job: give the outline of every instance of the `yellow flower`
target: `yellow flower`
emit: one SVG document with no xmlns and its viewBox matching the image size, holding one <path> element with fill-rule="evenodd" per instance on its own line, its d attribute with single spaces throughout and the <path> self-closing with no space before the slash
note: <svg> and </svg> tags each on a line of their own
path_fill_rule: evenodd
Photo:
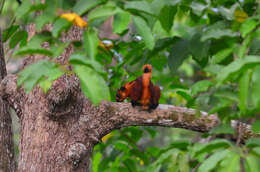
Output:
<svg viewBox="0 0 260 172">
<path fill-rule="evenodd" d="M 140 165 L 143 166 L 144 165 L 144 161 L 138 157 L 136 159 L 138 160 Z"/>
<path fill-rule="evenodd" d="M 110 133 L 108 134 L 103 137 L 101 138 L 103 139 L 101 139 L 104 144 L 110 137 L 114 136 L 114 134 L 112 133 Z"/>
<path fill-rule="evenodd" d="M 80 16 L 75 13 L 65 13 L 60 16 L 60 17 L 65 19 L 71 22 L 74 22 L 72 23 L 82 28 L 87 26 L 88 23 L 81 18 Z"/>
</svg>

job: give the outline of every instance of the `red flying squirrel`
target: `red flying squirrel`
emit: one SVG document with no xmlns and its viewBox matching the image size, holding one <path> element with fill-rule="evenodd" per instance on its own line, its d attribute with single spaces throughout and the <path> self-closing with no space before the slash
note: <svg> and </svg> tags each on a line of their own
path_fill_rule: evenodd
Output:
<svg viewBox="0 0 260 172">
<path fill-rule="evenodd" d="M 119 89 L 117 90 L 116 99 L 119 102 L 121 102 L 128 97 L 131 99 L 132 106 L 134 107 L 138 105 L 141 106 L 143 110 L 148 110 L 155 109 L 157 108 L 161 93 L 160 92 L 160 88 L 152 83 L 151 81 L 152 73 L 152 66 L 148 64 L 147 64 L 143 66 L 143 75 L 139 77 L 135 80 L 127 83 Z"/>
</svg>

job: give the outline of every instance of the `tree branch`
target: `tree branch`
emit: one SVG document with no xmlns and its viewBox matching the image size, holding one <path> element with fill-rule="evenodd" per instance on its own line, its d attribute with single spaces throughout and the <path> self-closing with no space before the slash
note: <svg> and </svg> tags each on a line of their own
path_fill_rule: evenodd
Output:
<svg viewBox="0 0 260 172">
<path fill-rule="evenodd" d="M 205 112 L 200 112 L 193 109 L 189 109 L 184 107 L 177 107 L 169 105 L 160 105 L 157 109 L 150 113 L 146 111 L 143 111 L 139 108 L 134 108 L 128 103 L 123 103 L 103 102 L 99 107 L 101 112 L 99 118 L 100 124 L 98 130 L 99 136 L 100 138 L 115 129 L 131 126 L 159 126 L 168 127 L 181 128 L 204 133 L 209 131 L 216 126 L 220 124 L 220 121 L 217 115 L 209 115 Z M 240 135 L 241 142 L 253 137 L 258 137 L 260 134 L 254 134 L 251 130 L 251 126 L 246 124 L 240 123 L 240 129 L 237 128 L 238 121 L 231 121 L 231 126 L 235 129 L 236 133 L 234 137 L 236 138 Z"/>
<path fill-rule="evenodd" d="M 67 114 L 83 113 L 84 114 L 81 120 L 82 125 L 80 127 L 87 127 L 86 131 L 91 135 L 95 143 L 99 142 L 103 136 L 115 129 L 131 126 L 157 126 L 181 128 L 204 133 L 209 131 L 216 126 L 220 124 L 220 121 L 217 115 L 209 115 L 205 112 L 196 111 L 196 110 L 183 107 L 177 107 L 169 105 L 161 105 L 155 110 L 150 113 L 139 108 L 134 108 L 128 103 L 119 103 L 104 101 L 98 107 L 94 108 L 91 104 L 88 99 L 86 99 L 80 90 L 78 78 L 74 76 L 70 77 L 65 75 L 55 81 L 54 81 L 52 86 L 48 93 L 44 96 L 49 107 L 47 107 L 49 116 L 55 119 L 62 117 Z M 19 113 L 23 106 L 18 102 L 26 102 L 21 99 L 25 99 L 27 95 L 24 92 L 23 88 L 17 88 L 16 83 L 17 76 L 9 75 L 1 82 L 0 89 L 0 95 L 6 98 L 10 105 Z M 254 134 L 251 130 L 251 126 L 237 121 L 231 121 L 231 125 L 237 133 L 231 138 L 236 140 L 240 137 L 242 144 L 249 138 L 260 136 L 260 134 Z M 90 115 L 89 109 L 93 109 Z M 87 115 L 83 112 L 88 112 Z M 86 116 L 87 120 L 84 120 Z M 94 121 L 90 123 L 89 121 Z"/>
</svg>

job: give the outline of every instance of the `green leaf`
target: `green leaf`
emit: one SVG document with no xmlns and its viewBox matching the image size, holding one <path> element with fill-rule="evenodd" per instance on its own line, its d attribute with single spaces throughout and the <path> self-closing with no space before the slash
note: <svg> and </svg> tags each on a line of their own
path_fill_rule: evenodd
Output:
<svg viewBox="0 0 260 172">
<path fill-rule="evenodd" d="M 209 30 L 204 33 L 203 34 L 201 38 L 201 41 L 204 41 L 210 39 L 220 39 L 220 38 L 225 36 L 228 37 L 233 37 L 237 36 L 237 34 L 233 32 L 231 31 L 233 30 L 227 29 L 214 29 L 216 30 L 210 29 L 212 30 Z"/>
<path fill-rule="evenodd" d="M 65 48 L 67 48 L 70 44 L 70 42 L 67 42 L 63 43 L 59 43 L 58 45 L 52 46 L 51 47 L 51 51 L 53 55 L 53 57 L 57 57 L 61 55 L 63 53 L 64 53 Z"/>
<path fill-rule="evenodd" d="M 233 48 L 227 48 L 222 50 L 221 50 L 216 53 L 212 58 L 212 63 L 216 64 L 219 63 L 220 63 L 225 60 L 228 56 L 232 54 L 233 50 Z"/>
<path fill-rule="evenodd" d="M 179 158 L 178 160 L 179 153 L 174 153 L 170 158 L 170 162 L 168 166 L 168 171 L 171 172 L 177 172 L 179 169 L 181 163 L 179 164 L 178 165 L 179 161 L 178 163 Z"/>
<path fill-rule="evenodd" d="M 133 172 L 137 171 L 136 167 L 136 163 L 132 160 L 128 158 L 129 159 L 127 159 L 124 161 L 123 162 L 127 168 L 128 170 Z"/>
<path fill-rule="evenodd" d="M 15 33 L 11 38 L 9 44 L 10 48 L 13 48 L 11 49 L 15 48 L 15 47 L 20 41 L 20 47 L 24 46 L 27 42 L 28 34 L 26 31 L 19 31 Z"/>
<path fill-rule="evenodd" d="M 95 59 L 96 53 L 97 55 L 97 51 L 99 40 L 98 35 L 96 31 L 92 29 L 89 30 L 84 32 L 83 39 L 84 43 L 83 45 L 86 51 L 86 52 L 91 59 Z"/>
<path fill-rule="evenodd" d="M 130 151 L 130 149 L 128 145 L 122 142 L 118 142 L 114 145 L 115 149 L 117 149 L 123 152 L 127 152 L 126 153 Z"/>
<path fill-rule="evenodd" d="M 62 74 L 61 70 L 58 68 L 57 64 L 51 62 L 47 60 L 41 60 L 29 66 L 19 73 L 18 76 L 17 85 L 20 86 L 23 84 L 25 89 L 26 93 L 29 93 L 33 88 L 39 81 L 43 82 L 43 79 L 46 79 L 51 82 L 61 76 Z M 46 93 L 46 89 L 50 88 L 50 85 L 46 85 L 46 83 L 42 83 L 44 90 Z"/>
<path fill-rule="evenodd" d="M 155 157 L 157 157 L 160 153 L 160 149 L 157 147 L 149 147 L 145 150 L 148 152 L 150 152 L 148 153 Z"/>
<path fill-rule="evenodd" d="M 255 67 L 255 66 L 260 64 L 260 57 L 258 56 L 246 56 L 245 58 L 241 59 L 242 58 L 237 59 L 228 65 L 223 68 L 222 69 L 217 75 L 216 80 L 217 78 L 218 84 L 218 85 L 227 80 L 231 77 L 235 75 L 235 74 L 239 74 L 243 72 L 249 68 Z"/>
<path fill-rule="evenodd" d="M 168 32 L 171 30 L 173 23 L 175 14 L 177 13 L 177 6 L 165 6 L 161 9 L 160 13 L 159 17 L 158 17 L 161 24 L 164 29 Z"/>
<path fill-rule="evenodd" d="M 146 155 L 148 154 L 144 154 L 144 152 L 137 149 L 132 149 L 130 150 L 130 154 L 131 154 L 137 157 L 138 157 L 143 161 L 145 165 L 148 165 L 150 163 L 149 158 L 150 157 Z"/>
<path fill-rule="evenodd" d="M 146 1 L 126 1 L 124 8 L 127 9 L 131 10 L 135 10 L 147 13 L 151 15 L 153 15 L 154 14 L 151 8 L 151 4 Z"/>
<path fill-rule="evenodd" d="M 172 73 L 175 73 L 180 65 L 181 65 L 186 58 L 188 58 L 189 52 L 189 41 L 187 40 L 179 40 L 172 46 L 168 60 L 168 65 Z"/>
<path fill-rule="evenodd" d="M 39 84 L 45 94 L 47 93 L 51 86 L 52 82 L 43 78 L 42 77 L 39 81 Z"/>
<path fill-rule="evenodd" d="M 69 29 L 70 25 L 71 27 L 71 22 L 67 21 L 66 19 L 60 18 L 58 19 L 57 19 L 53 25 L 52 31 L 52 35 L 56 38 L 59 37 L 59 36 L 63 30 L 65 30 Z"/>
<path fill-rule="evenodd" d="M 239 107 L 242 114 L 246 114 L 247 106 L 248 93 L 249 89 L 250 80 L 252 72 L 248 70 L 247 72 L 246 70 L 240 79 L 239 82 Z"/>
<path fill-rule="evenodd" d="M 106 5 L 95 8 L 97 9 L 92 10 L 88 16 L 88 22 L 92 22 L 97 19 L 99 18 L 111 16 L 117 13 L 118 12 L 120 11 L 115 7 L 113 6 L 104 6 Z"/>
<path fill-rule="evenodd" d="M 260 86 L 260 66 L 256 66 L 252 76 L 252 98 L 253 102 L 258 109 L 259 111 L 260 109 L 260 94 L 259 90 Z"/>
<path fill-rule="evenodd" d="M 49 70 L 45 73 L 44 72 L 44 76 L 47 78 L 44 78 L 42 77 L 39 83 L 40 86 L 44 92 L 45 93 L 47 93 L 51 86 L 53 81 L 59 78 L 63 73 L 57 66 L 55 66 Z"/>
<path fill-rule="evenodd" d="M 245 159 L 246 161 L 245 160 L 246 164 L 246 171 L 249 172 L 255 172 L 260 171 L 259 164 L 259 158 L 258 158 L 255 156 L 250 154 L 248 155 L 247 155 Z"/>
<path fill-rule="evenodd" d="M 254 36 L 252 35 L 254 34 L 251 34 L 245 38 L 242 43 L 239 47 L 237 51 L 237 54 L 238 58 L 245 58 L 245 56 L 249 53 L 247 52 L 250 45 Z"/>
<path fill-rule="evenodd" d="M 31 0 L 23 0 L 22 3 L 18 8 L 15 13 L 15 15 L 17 19 L 21 19 L 25 15 L 30 12 L 31 9 L 33 5 L 32 6 Z"/>
<path fill-rule="evenodd" d="M 259 147 L 260 145 L 260 138 L 250 138 L 252 139 L 248 139 L 246 142 L 246 146 L 250 148 L 255 147 Z"/>
<path fill-rule="evenodd" d="M 156 161 L 155 161 L 146 168 L 146 172 L 158 172 L 163 162 L 170 158 L 173 154 L 178 155 L 180 151 L 177 149 L 172 149 L 168 150 L 169 151 L 163 153 L 158 157 Z"/>
<path fill-rule="evenodd" d="M 191 88 L 191 94 L 192 96 L 196 96 L 198 93 L 202 92 L 206 92 L 209 88 L 210 87 L 213 85 L 211 81 L 207 80 L 203 80 L 196 82 Z"/>
<path fill-rule="evenodd" d="M 164 1 L 160 0 L 154 0 L 149 4 L 152 11 L 153 11 L 153 15 L 158 16 L 159 16 L 160 13 L 162 8 L 166 5 L 169 6 L 173 6 L 173 5 L 166 2 L 167 1 L 169 0 L 162 0 Z"/>
<path fill-rule="evenodd" d="M 191 7 L 193 12 L 197 15 L 200 16 L 202 13 L 207 7 L 207 5 L 205 5 L 202 3 L 194 2 L 194 1 L 190 4 L 190 8 Z"/>
<path fill-rule="evenodd" d="M 3 42 L 6 42 L 19 28 L 19 26 L 17 25 L 13 25 L 11 26 L 8 28 L 7 28 L 3 31 L 2 36 Z"/>
<path fill-rule="evenodd" d="M 218 126 L 217 126 L 212 129 L 211 129 L 209 133 L 212 134 L 233 134 L 231 135 L 235 134 L 235 132 L 234 128 L 233 128 L 228 124 L 222 124 Z"/>
<path fill-rule="evenodd" d="M 121 34 L 123 32 L 128 29 L 128 26 L 131 20 L 131 18 L 130 13 L 126 12 L 123 11 L 123 12 L 118 13 L 114 15 L 113 26 L 113 32 L 117 34 Z"/>
<path fill-rule="evenodd" d="M 256 147 L 252 149 L 253 153 L 257 155 L 259 158 L 260 156 L 260 147 Z"/>
<path fill-rule="evenodd" d="M 223 149 L 227 148 L 231 146 L 230 142 L 224 139 L 219 139 L 212 141 L 206 144 L 205 144 L 196 151 L 195 156 L 199 156 L 199 155 L 204 153 L 206 152 L 208 153 L 214 150 L 219 149 Z"/>
<path fill-rule="evenodd" d="M 221 161 L 219 170 L 217 171 L 222 172 L 239 172 L 240 170 L 240 157 L 237 153 L 231 152 Z"/>
<path fill-rule="evenodd" d="M 180 172 L 189 172 L 190 170 L 188 156 L 187 155 L 183 153 L 179 153 L 178 161 L 179 167 Z"/>
<path fill-rule="evenodd" d="M 260 133 L 260 120 L 256 120 L 252 125 L 252 126 L 251 130 L 256 134 Z"/>
<path fill-rule="evenodd" d="M 190 41 L 189 48 L 190 51 L 193 56 L 193 58 L 194 58 L 200 61 L 204 58 L 206 58 L 208 56 L 208 52 L 210 47 L 210 40 L 202 41 L 201 40 L 202 34 L 198 33 L 194 35 L 193 36 Z"/>
<path fill-rule="evenodd" d="M 73 12 L 76 13 L 81 16 L 82 15 L 86 13 L 91 9 L 104 2 L 102 1 L 104 0 L 81 0 L 77 1 L 77 2 L 73 8 Z"/>
<path fill-rule="evenodd" d="M 93 158 L 92 164 L 92 168 L 93 172 L 98 172 L 99 171 L 99 167 L 100 161 L 102 157 L 102 154 L 100 152 L 96 152 Z"/>
<path fill-rule="evenodd" d="M 147 131 L 151 138 L 155 138 L 155 137 L 157 133 L 157 131 L 152 128 L 146 127 L 145 126 L 144 130 Z"/>
<path fill-rule="evenodd" d="M 252 55 L 260 55 L 260 45 L 259 47 L 260 43 L 260 39 L 256 38 L 253 38 L 253 39 L 250 44 L 250 51 L 248 53 Z"/>
<path fill-rule="evenodd" d="M 35 21 L 36 26 L 36 30 L 39 31 L 40 31 L 43 26 L 48 23 L 51 23 L 55 18 L 55 16 L 54 15 L 50 15 L 47 13 L 45 13 L 41 15 L 38 15 Z"/>
<path fill-rule="evenodd" d="M 225 158 L 230 152 L 231 151 L 227 149 L 225 150 L 218 151 L 216 152 L 207 159 L 204 161 L 202 163 L 198 169 L 198 172 L 208 172 L 215 168 L 218 163 L 219 162 Z"/>
<path fill-rule="evenodd" d="M 191 144 L 191 141 L 187 140 L 179 140 L 177 141 L 173 141 L 175 142 L 171 143 L 170 147 L 173 148 L 179 149 L 182 150 L 187 150 L 188 146 L 192 145 Z"/>
<path fill-rule="evenodd" d="M 86 55 L 87 54 L 77 53 L 73 53 L 70 57 L 69 62 L 72 64 L 81 64 L 86 65 L 90 67 L 94 70 L 98 72 L 98 73 L 103 75 L 107 72 L 105 72 L 103 66 L 96 61 L 92 59 L 87 58 Z"/>
<path fill-rule="evenodd" d="M 254 29 L 257 25 L 258 24 L 255 19 L 249 19 L 247 20 L 241 25 L 240 32 L 243 38 Z"/>
<path fill-rule="evenodd" d="M 44 9 L 42 14 L 41 15 L 37 15 L 37 18 L 35 19 L 36 29 L 38 31 L 40 31 L 43 26 L 48 23 L 52 23 L 56 17 L 56 12 L 57 10 L 55 9 L 59 8 L 58 3 L 60 2 L 51 0 L 46 0 L 45 2 L 46 8 Z"/>
<path fill-rule="evenodd" d="M 240 5 L 237 3 L 233 3 L 233 5 L 231 7 L 227 8 L 226 8 L 223 6 L 218 7 L 219 13 L 228 20 L 234 20 L 234 15 L 237 8 L 239 8 Z"/>
<path fill-rule="evenodd" d="M 180 39 L 176 37 L 172 38 L 173 37 L 165 37 L 167 38 L 158 39 L 155 44 L 154 48 L 151 54 L 152 56 L 154 53 L 158 53 L 158 52 L 163 50 L 170 46 L 174 43 L 178 41 Z"/>
<path fill-rule="evenodd" d="M 89 98 L 94 105 L 97 105 L 102 100 L 110 100 L 110 94 L 109 89 L 105 81 L 96 71 L 89 67 L 85 65 L 76 64 L 78 65 L 73 65 L 76 73 L 78 76 L 80 80 L 82 89 L 84 94 Z"/>
<path fill-rule="evenodd" d="M 50 51 L 44 48 L 37 47 L 33 47 L 28 46 L 24 47 L 23 47 L 17 50 L 14 54 L 15 56 L 18 55 L 24 56 L 25 55 L 40 54 L 52 57 L 53 55 L 54 54 Z"/>
<path fill-rule="evenodd" d="M 154 48 L 155 42 L 152 32 L 150 28 L 145 21 L 145 20 L 140 17 L 136 16 L 134 16 L 133 21 L 138 32 L 142 37 L 147 48 L 151 50 Z"/>
<path fill-rule="evenodd" d="M 41 47 L 41 44 L 44 42 L 50 42 L 51 40 L 51 36 L 50 32 L 42 32 L 41 34 L 37 34 L 33 37 L 31 39 L 29 43 L 25 46 L 17 50 L 14 54 L 15 55 L 19 55 L 36 54 L 42 54 L 47 56 L 51 56 L 53 55 L 51 51 L 47 49 Z"/>
<path fill-rule="evenodd" d="M 190 101 L 192 101 L 193 100 L 192 95 L 191 97 L 189 93 L 186 92 L 188 91 L 180 91 L 180 90 L 176 92 L 178 95 L 182 96 L 185 100 Z"/>
</svg>

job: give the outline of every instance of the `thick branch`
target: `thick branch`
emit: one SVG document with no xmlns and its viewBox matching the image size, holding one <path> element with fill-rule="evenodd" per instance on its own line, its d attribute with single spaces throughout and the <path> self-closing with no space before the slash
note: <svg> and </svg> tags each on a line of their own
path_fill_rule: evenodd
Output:
<svg viewBox="0 0 260 172">
<path fill-rule="evenodd" d="M 195 110 L 182 107 L 178 107 L 167 105 L 160 105 L 157 109 L 150 113 L 146 111 L 142 111 L 140 108 L 134 108 L 128 103 L 121 103 L 103 102 L 99 107 L 101 112 L 99 118 L 100 116 L 100 121 L 98 133 L 102 134 L 98 137 L 101 137 L 108 133 L 112 130 L 129 126 L 161 126 L 168 127 L 181 128 L 201 132 L 207 132 L 221 123 L 217 115 L 209 115 L 205 112 L 200 112 Z M 242 124 L 242 130 L 240 127 L 241 135 L 241 140 L 244 141 L 248 139 L 248 138 L 260 136 L 253 133 L 250 128 L 250 125 Z M 238 134 L 237 121 L 232 121 L 231 125 L 236 130 L 235 139 Z"/>
</svg>

